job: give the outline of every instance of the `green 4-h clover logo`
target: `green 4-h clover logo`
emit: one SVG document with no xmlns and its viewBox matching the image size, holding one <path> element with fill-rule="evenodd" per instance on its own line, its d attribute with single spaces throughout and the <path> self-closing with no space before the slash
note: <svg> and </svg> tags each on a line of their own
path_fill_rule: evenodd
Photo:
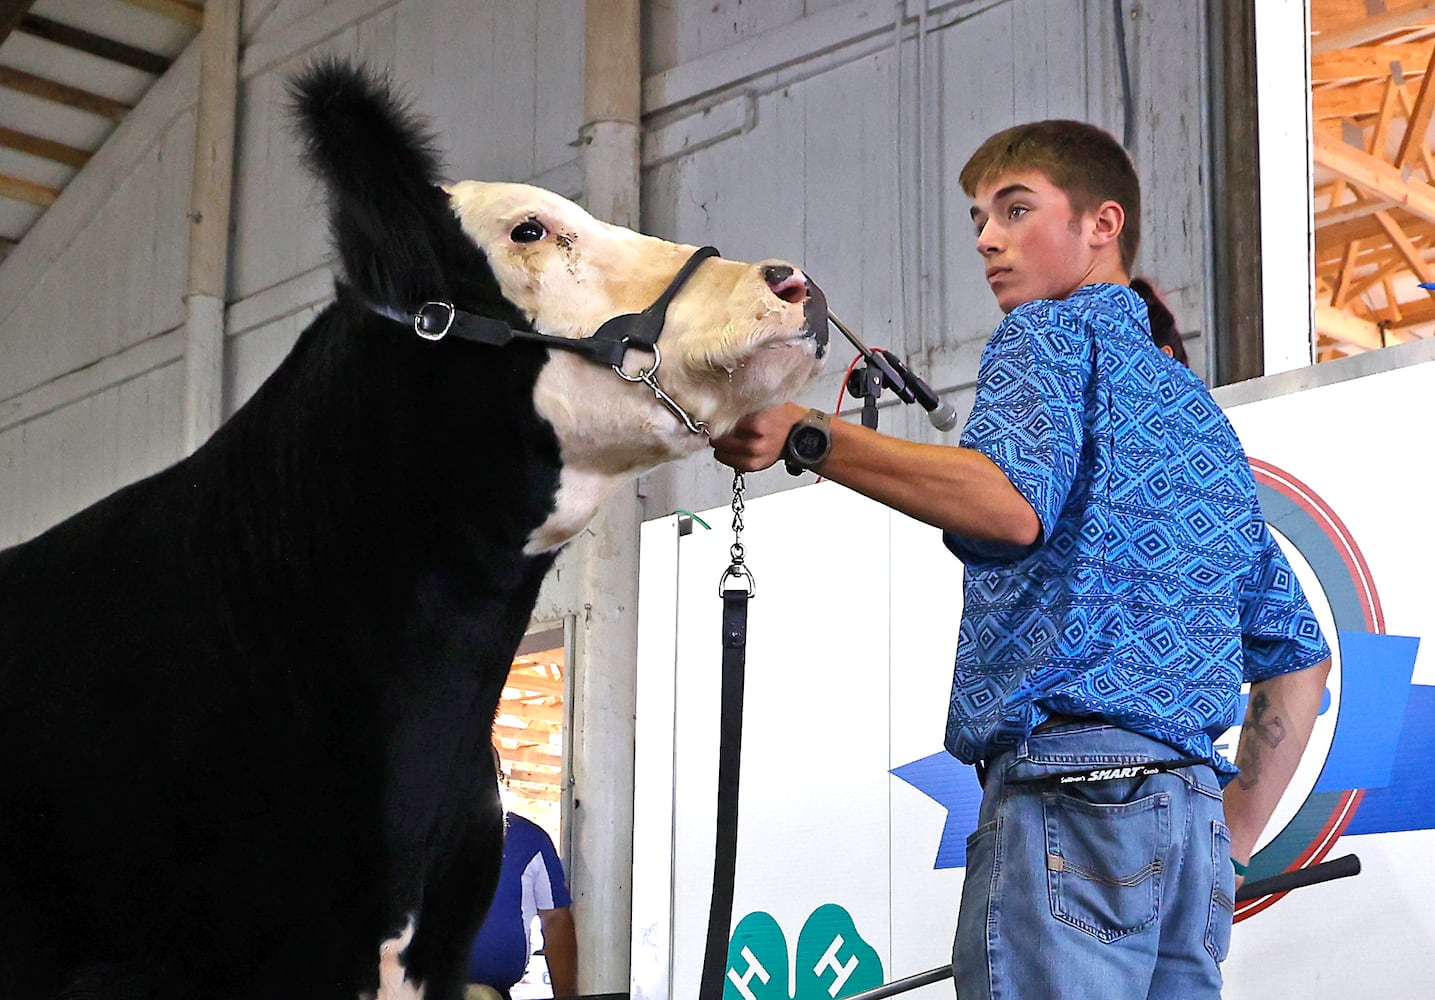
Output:
<svg viewBox="0 0 1435 1000">
<path fill-rule="evenodd" d="M 794 974 L 790 974 L 788 944 L 780 927 L 770 914 L 760 911 L 749 914 L 739 923 L 730 940 L 723 1000 L 836 1000 L 879 986 L 884 982 L 882 964 L 878 954 L 857 932 L 850 914 L 840 906 L 828 903 L 816 909 L 804 923 L 797 940 Z"/>
</svg>

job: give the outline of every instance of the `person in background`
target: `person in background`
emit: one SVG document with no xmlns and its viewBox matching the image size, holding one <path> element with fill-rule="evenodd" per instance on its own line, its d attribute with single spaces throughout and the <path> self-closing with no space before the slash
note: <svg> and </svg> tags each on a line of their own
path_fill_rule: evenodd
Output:
<svg viewBox="0 0 1435 1000">
<path fill-rule="evenodd" d="M 1162 352 L 1189 368 L 1188 356 L 1173 316 L 1164 300 L 1147 279 L 1138 277 L 1131 280 L 1130 288 L 1143 298 L 1146 304 L 1153 341 Z"/>
<path fill-rule="evenodd" d="M 512 988 L 522 979 L 533 951 L 529 932 L 535 915 L 541 919 L 545 958 L 555 998 L 577 996 L 578 956 L 576 928 L 562 865 L 550 836 L 540 827 L 520 814 L 507 811 L 502 869 L 493 900 L 470 951 L 467 1000 L 510 1000 Z M 496 747 L 494 765 L 502 780 Z"/>
</svg>

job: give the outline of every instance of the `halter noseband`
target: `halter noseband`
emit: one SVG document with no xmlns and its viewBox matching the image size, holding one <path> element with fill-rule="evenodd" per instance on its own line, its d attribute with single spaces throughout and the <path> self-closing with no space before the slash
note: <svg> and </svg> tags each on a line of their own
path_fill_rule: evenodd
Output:
<svg viewBox="0 0 1435 1000">
<path fill-rule="evenodd" d="M 656 378 L 662 356 L 657 346 L 670 302 L 707 258 L 721 256 L 714 247 L 704 246 L 694 252 L 655 301 L 640 313 L 623 314 L 606 320 L 594 334 L 583 338 L 566 338 L 515 328 L 500 320 L 460 310 L 449 301 L 428 301 L 411 313 L 401 313 L 381 305 L 369 304 L 371 310 L 389 319 L 411 325 L 415 333 L 425 340 L 438 341 L 450 336 L 470 342 L 499 348 L 516 340 L 539 343 L 547 347 L 581 355 L 596 363 L 607 364 L 625 381 L 645 383 L 660 403 L 681 420 L 691 433 L 708 434 L 708 424 L 694 418 L 661 387 Z M 655 356 L 651 366 L 631 376 L 621 368 L 628 349 L 635 347 L 651 352 Z"/>
</svg>

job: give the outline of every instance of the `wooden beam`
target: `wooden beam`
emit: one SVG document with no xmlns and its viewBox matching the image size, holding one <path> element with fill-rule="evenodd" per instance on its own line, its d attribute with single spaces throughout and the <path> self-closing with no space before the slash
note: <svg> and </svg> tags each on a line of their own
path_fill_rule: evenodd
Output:
<svg viewBox="0 0 1435 1000">
<path fill-rule="evenodd" d="M 88 162 L 91 154 L 84 150 L 0 125 L 0 145 L 26 154 L 80 168 Z"/>
<path fill-rule="evenodd" d="M 551 755 L 561 755 L 561 748 L 556 744 L 550 744 L 548 740 L 550 735 L 558 730 L 539 726 L 527 728 L 496 725 L 493 728 L 493 735 L 522 743 L 533 744 L 537 747 L 551 747 Z"/>
<path fill-rule="evenodd" d="M 0 174 L 0 197 L 16 200 L 43 207 L 48 207 L 59 197 L 59 191 L 16 177 Z"/>
<path fill-rule="evenodd" d="M 1387 199 L 1376 198 L 1374 199 L 1363 199 L 1318 211 L 1314 215 L 1314 223 L 1317 231 L 1371 216 L 1374 212 L 1391 209 L 1395 203 Z"/>
<path fill-rule="evenodd" d="M 1320 335 L 1369 350 L 1380 349 L 1386 345 L 1379 325 L 1324 304 L 1317 304 L 1315 308 L 1316 331 Z"/>
<path fill-rule="evenodd" d="M 1360 251 L 1360 241 L 1356 240 L 1347 244 L 1340 269 L 1336 276 L 1331 293 L 1331 304 L 1338 309 L 1344 307 L 1349 296 L 1353 282 L 1356 260 Z"/>
<path fill-rule="evenodd" d="M 505 687 L 550 696 L 555 696 L 561 698 L 564 694 L 564 683 L 562 679 L 544 676 L 528 671 L 515 668 L 511 670 L 505 683 Z"/>
<path fill-rule="evenodd" d="M 1398 329 L 1403 332 L 1412 327 L 1430 324 L 1435 324 L 1435 301 L 1428 301 L 1405 305 L 1402 309 L 1402 316 L 1400 320 L 1390 324 L 1390 328 Z"/>
<path fill-rule="evenodd" d="M 1401 106 L 1405 93 L 1403 87 L 1397 85 L 1393 76 L 1388 79 L 1378 116 L 1366 146 L 1366 151 L 1376 157 L 1382 157 L 1386 142 L 1390 125 L 1394 117 L 1396 109 Z M 1334 206 L 1343 201 L 1347 182 L 1342 178 L 1337 178 L 1330 193 L 1330 204 Z M 1432 180 L 1431 176 L 1427 174 L 1427 180 Z"/>
<path fill-rule="evenodd" d="M 35 0 L 0 0 L 0 42 L 4 41 L 15 29 L 33 6 Z"/>
<path fill-rule="evenodd" d="M 1399 62 L 1404 76 L 1414 77 L 1425 73 L 1430 59 L 1430 46 L 1424 42 L 1403 44 L 1369 45 L 1314 54 L 1311 59 L 1311 75 L 1313 84 L 1371 79 L 1383 79 L 1392 76 L 1392 63 Z"/>
<path fill-rule="evenodd" d="M 1387 212 L 1377 212 L 1374 217 L 1391 243 L 1404 259 L 1406 263 L 1423 283 L 1435 282 L 1435 274 L 1420 252 Z"/>
<path fill-rule="evenodd" d="M 1367 119 L 1378 114 L 1385 93 L 1389 85 L 1387 81 L 1374 81 L 1344 86 L 1312 88 L 1312 113 L 1315 121 L 1326 121 L 1345 118 L 1356 120 Z M 1406 88 L 1413 88 L 1413 81 L 1407 80 Z"/>
<path fill-rule="evenodd" d="M 199 3 L 187 2 L 183 0 L 121 0 L 132 6 L 151 12 L 197 29 L 202 28 L 203 18 L 203 8 Z"/>
<path fill-rule="evenodd" d="M 508 698 L 502 698 L 497 712 L 531 721 L 535 721 L 560 728 L 565 721 L 564 708 L 560 705 L 551 705 L 531 704 Z"/>
<path fill-rule="evenodd" d="M 1417 151 L 1425 146 L 1425 139 L 1432 115 L 1435 111 L 1435 73 L 1425 73 L 1418 94 L 1407 116 L 1406 129 L 1399 148 L 1393 162 L 1397 170 L 1410 164 Z M 1374 152 L 1378 155 L 1382 151 L 1377 148 Z"/>
<path fill-rule="evenodd" d="M 1422 2 L 1408 5 L 1391 2 L 1384 6 L 1398 8 L 1376 16 L 1366 16 L 1344 30 L 1322 32 L 1312 39 L 1311 50 L 1313 56 L 1319 54 L 1366 44 L 1402 29 L 1435 21 L 1435 2 Z"/>
<path fill-rule="evenodd" d="M 21 92 L 116 121 L 121 121 L 131 109 L 131 105 L 5 66 L 0 66 L 0 86 Z"/>
<path fill-rule="evenodd" d="M 47 18 L 32 14 L 24 17 L 17 28 L 22 32 L 46 40 L 58 45 L 157 76 L 164 75 L 172 61 L 163 56 Z"/>
<path fill-rule="evenodd" d="M 1363 190 L 1392 201 L 1424 220 L 1435 222 L 1435 188 L 1423 181 L 1407 181 L 1395 167 L 1322 132 L 1314 132 L 1314 160 Z"/>
</svg>

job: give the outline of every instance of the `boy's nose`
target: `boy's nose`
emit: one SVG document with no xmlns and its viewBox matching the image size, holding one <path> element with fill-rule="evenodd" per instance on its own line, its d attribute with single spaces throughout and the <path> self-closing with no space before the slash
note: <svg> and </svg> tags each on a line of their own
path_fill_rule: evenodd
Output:
<svg viewBox="0 0 1435 1000">
<path fill-rule="evenodd" d="M 985 257 L 990 255 L 1000 249 L 999 243 L 995 237 L 990 220 L 977 232 L 976 245 L 979 254 Z"/>
</svg>

